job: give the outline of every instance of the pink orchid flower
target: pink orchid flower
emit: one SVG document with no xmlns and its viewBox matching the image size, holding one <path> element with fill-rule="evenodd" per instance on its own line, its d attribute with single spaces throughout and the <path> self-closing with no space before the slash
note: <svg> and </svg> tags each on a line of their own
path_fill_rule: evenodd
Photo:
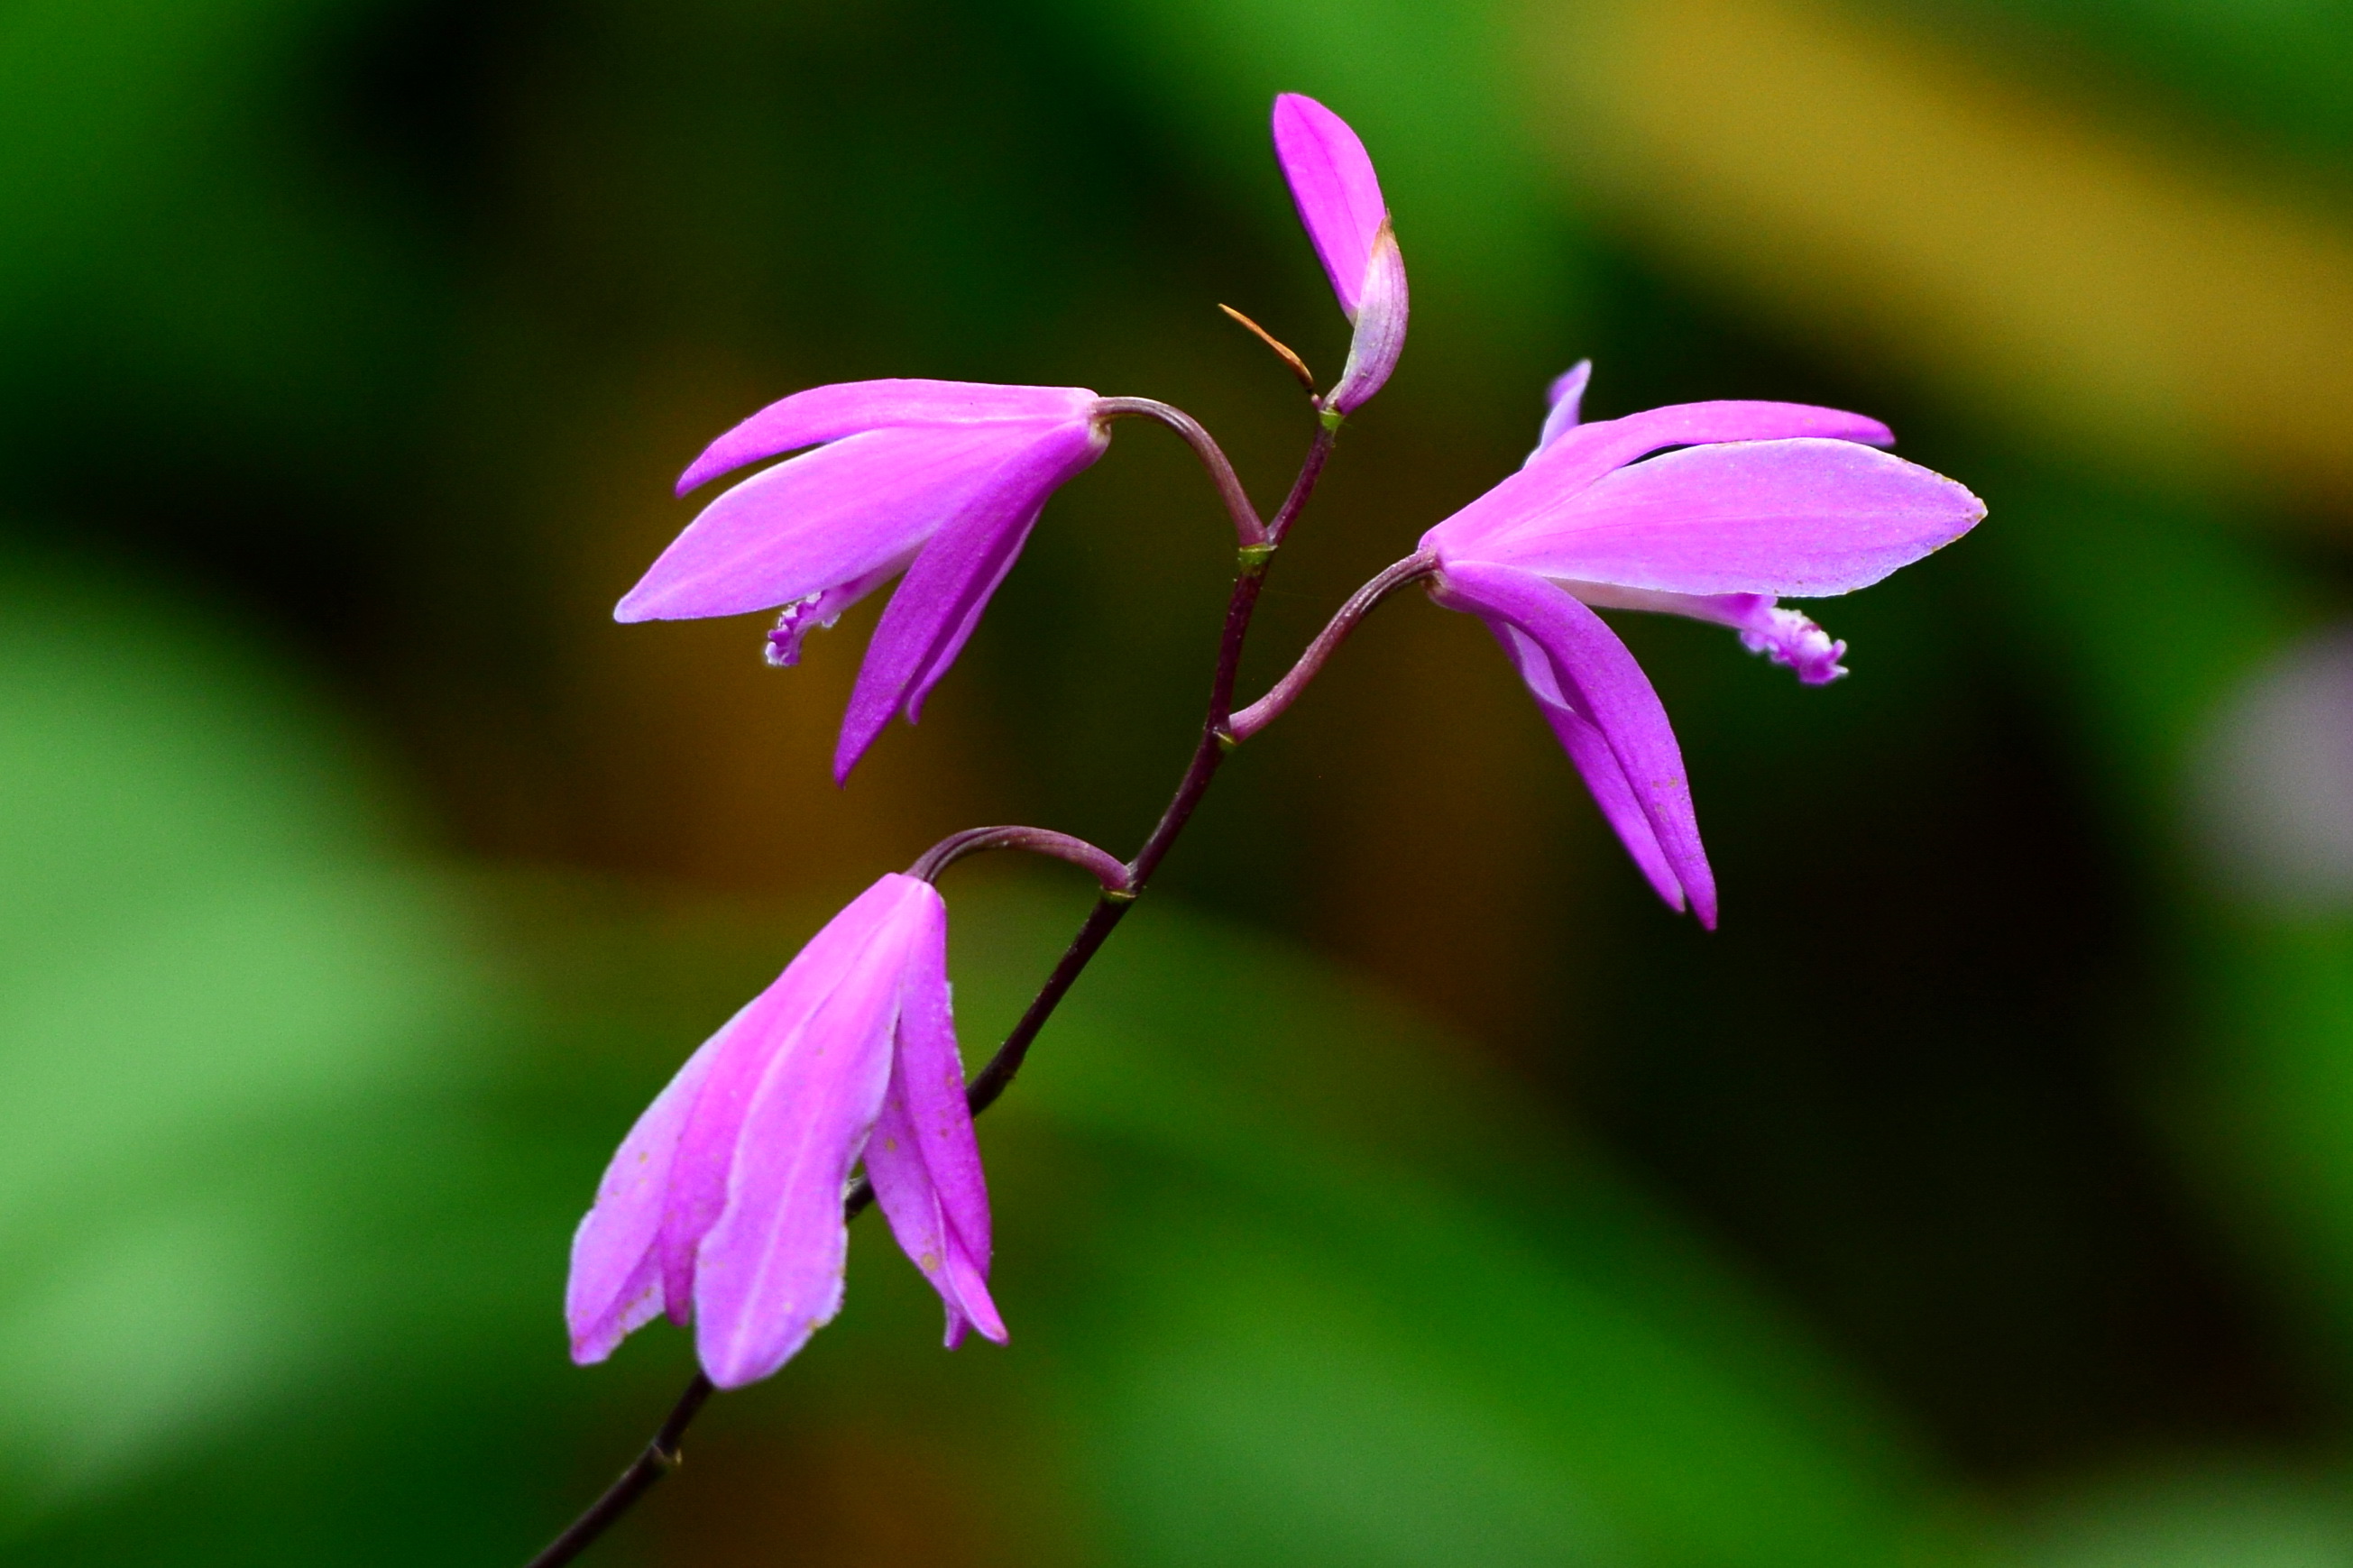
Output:
<svg viewBox="0 0 2353 1568">
<path fill-rule="evenodd" d="M 1984 504 L 1959 484 L 1879 450 L 1894 439 L 1883 425 L 1857 415 L 1799 405 L 1726 401 L 1668 406 L 1591 425 L 1576 423 L 1588 365 L 1557 381 L 1542 443 L 1520 471 L 1427 532 L 1420 545 L 1436 564 L 1431 595 L 1440 605 L 1479 616 L 1502 643 L 1638 868 L 1666 903 L 1714 928 L 1717 902 L 1676 740 L 1662 705 L 1637 661 L 1593 607 L 1667 612 L 1736 628 L 1747 647 L 1790 667 L 1810 685 L 1838 679 L 1844 649 L 1809 617 L 1778 604 L 1778 595 L 1830 596 L 1861 589 L 1957 539 L 1984 516 Z"/>
<path fill-rule="evenodd" d="M 881 617 L 853 689 L 834 758 L 836 782 L 842 782 L 897 710 L 912 723 L 975 629 L 984 608 L 1017 558 L 1050 493 L 1099 458 L 1111 439 L 1097 395 L 1089 390 L 919 380 L 882 380 L 818 386 L 776 402 L 721 437 L 680 478 L 681 495 L 731 469 L 803 447 L 818 447 L 739 481 L 707 505 L 615 608 L 620 622 L 726 616 L 782 607 L 767 652 L 773 664 L 797 663 L 802 638 L 903 572 L 906 576 Z"/>
<path fill-rule="evenodd" d="M 1289 92 L 1275 98 L 1271 131 L 1279 162 L 1301 217 L 1346 318 L 1356 329 L 1340 380 L 1324 400 L 1325 409 L 1345 416 L 1371 398 L 1388 379 L 1402 353 L 1409 310 L 1406 273 L 1377 174 L 1360 139 L 1342 119 L 1316 100 Z"/>
<path fill-rule="evenodd" d="M 884 876 L 811 939 L 779 977 L 692 1056 L 624 1139 L 575 1238 L 565 1309 L 576 1363 L 602 1362 L 626 1335 L 660 1312 L 694 1326 L 699 1361 L 717 1387 L 739 1386 L 772 1374 L 839 1310 L 846 1255 L 845 1184 L 860 1157 L 894 1237 L 944 1299 L 950 1348 L 971 1328 L 1001 1343 L 1007 1332 L 986 1288 L 991 1248 L 989 1208 L 955 1037 L 945 967 L 945 906 L 929 882 L 896 873 Z"/>
</svg>

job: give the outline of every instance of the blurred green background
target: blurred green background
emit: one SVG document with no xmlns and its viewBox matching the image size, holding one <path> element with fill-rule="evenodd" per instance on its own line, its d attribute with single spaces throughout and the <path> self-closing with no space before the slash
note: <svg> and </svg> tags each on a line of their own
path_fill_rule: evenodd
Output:
<svg viewBox="0 0 2353 1568">
<path fill-rule="evenodd" d="M 704 440 L 763 402 L 816 382 L 902 374 L 1078 384 L 1192 409 L 1270 501 L 1312 427 L 1286 375 L 1213 307 L 1236 304 L 1334 373 L 1345 339 L 1264 142 L 1271 92 L 1310 91 L 1352 120 L 1379 162 L 1414 280 L 1414 338 L 1278 566 L 1246 685 L 1268 680 L 1348 589 L 1518 462 L 1551 374 L 1594 355 L 1594 415 L 1714 395 L 1796 398 L 1869 410 L 1992 507 L 1969 541 L 1820 618 L 1853 644 L 1852 680 L 1809 691 L 1709 627 L 1622 618 L 1677 721 L 1725 899 L 1714 937 L 1655 906 L 1477 625 L 1408 600 L 1382 612 L 1289 721 L 1240 755 L 1163 876 L 986 1124 L 1011 1347 L 940 1353 L 936 1307 L 876 1227 L 860 1226 L 845 1314 L 778 1378 L 712 1406 L 682 1471 L 600 1550 L 599 1562 L 717 1564 L 2353 1565 L 2353 40 L 2346 0 L 1584 0 L 1579 5 L 1303 0 L 1078 6 L 1053 0 L 6 0 L 0 25 L 0 1562 L 32 1563 L 519 1563 L 618 1469 L 690 1371 L 685 1336 L 657 1326 L 598 1370 L 567 1364 L 558 1310 L 567 1237 L 617 1136 L 677 1063 L 850 893 L 956 826 L 1023 819 L 1132 847 L 1191 744 L 1230 542 L 1190 458 L 1142 426 L 1060 499 L 920 730 L 892 730 L 845 793 L 824 770 L 871 605 L 782 674 L 761 667 L 757 621 L 616 627 L 608 606 L 691 511 L 668 482 Z M 1074 878 L 978 865 L 949 881 L 967 1054 L 1003 1030 L 1085 906 Z"/>
</svg>

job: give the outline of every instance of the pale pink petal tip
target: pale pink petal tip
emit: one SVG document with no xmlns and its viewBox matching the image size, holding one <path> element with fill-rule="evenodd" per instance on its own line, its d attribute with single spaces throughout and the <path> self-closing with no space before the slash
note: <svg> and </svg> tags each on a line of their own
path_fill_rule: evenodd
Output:
<svg viewBox="0 0 2353 1568">
<path fill-rule="evenodd" d="M 1385 218 L 1378 229 L 1367 263 L 1349 354 L 1339 381 L 1325 399 L 1325 406 L 1345 416 L 1364 405 L 1387 383 L 1401 354 L 1409 313 L 1406 272 L 1393 231 Z"/>
<path fill-rule="evenodd" d="M 1589 383 L 1594 363 L 1588 358 L 1577 362 L 1556 379 L 1547 389 L 1546 403 L 1548 410 L 1556 414 L 1566 412 L 1569 423 L 1575 422 L 1578 404 Z"/>
<path fill-rule="evenodd" d="M 1375 240 L 1387 212 L 1373 164 L 1359 138 L 1341 118 L 1314 100 L 1286 92 L 1273 100 L 1272 132 L 1277 157 L 1302 220 L 1345 316 L 1356 320 Z"/>
<path fill-rule="evenodd" d="M 1592 370 L 1592 362 L 1588 359 L 1578 362 L 1552 383 L 1547 392 L 1547 416 L 1543 423 L 1537 446 L 1529 455 L 1529 461 L 1556 439 L 1579 425 L 1582 397 L 1588 386 Z"/>
</svg>

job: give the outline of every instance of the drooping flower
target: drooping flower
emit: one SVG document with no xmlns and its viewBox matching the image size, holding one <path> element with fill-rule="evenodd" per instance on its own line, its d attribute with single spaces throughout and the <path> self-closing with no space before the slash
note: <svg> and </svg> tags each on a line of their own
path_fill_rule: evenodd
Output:
<svg viewBox="0 0 2353 1568">
<path fill-rule="evenodd" d="M 1716 899 L 1674 733 L 1648 677 L 1593 607 L 1668 612 L 1736 628 L 1746 646 L 1793 668 L 1810 685 L 1838 679 L 1846 647 L 1777 596 L 1828 596 L 1860 589 L 1961 536 L 1984 515 L 1984 504 L 1957 483 L 1881 451 L 1894 437 L 1883 425 L 1861 416 L 1799 405 L 1732 401 L 1672 405 L 1593 425 L 1576 422 L 1587 366 L 1556 381 L 1542 443 L 1520 471 L 1427 532 L 1420 544 L 1437 564 L 1430 589 L 1440 604 L 1480 616 L 1504 647 L 1638 867 L 1666 903 L 1714 927 Z"/>
<path fill-rule="evenodd" d="M 679 494 L 740 467 L 806 447 L 818 448 L 762 470 L 724 491 L 700 512 L 614 611 L 620 622 L 716 616 L 781 608 L 766 650 L 773 664 L 797 663 L 802 638 L 904 571 L 905 577 L 878 624 L 849 701 L 833 763 L 839 783 L 898 710 L 912 722 L 967 639 L 1053 491 L 1099 458 L 1111 439 L 1096 393 L 1082 388 L 1014 386 L 923 380 L 883 380 L 820 386 L 781 399 L 721 437 L 680 478 Z"/>
<path fill-rule="evenodd" d="M 1324 400 L 1325 408 L 1344 416 L 1371 399 L 1388 379 L 1403 350 L 1409 310 L 1406 274 L 1392 226 L 1372 163 L 1359 138 L 1342 119 L 1314 99 L 1286 92 L 1274 100 L 1272 131 L 1277 157 L 1303 222 L 1346 317 L 1356 329 L 1340 380 Z"/>
<path fill-rule="evenodd" d="M 621 1142 L 575 1239 L 565 1309 L 576 1363 L 603 1361 L 627 1334 L 661 1312 L 693 1327 L 704 1373 L 720 1387 L 737 1387 L 773 1373 L 840 1307 L 846 1251 L 844 1185 L 860 1157 L 895 1239 L 943 1297 L 951 1348 L 972 1328 L 1001 1343 L 1007 1332 L 986 1288 L 991 1248 L 989 1208 L 955 1039 L 945 965 L 945 910 L 935 888 L 913 877 L 887 874 L 817 933 L 776 981 L 699 1048 Z"/>
</svg>

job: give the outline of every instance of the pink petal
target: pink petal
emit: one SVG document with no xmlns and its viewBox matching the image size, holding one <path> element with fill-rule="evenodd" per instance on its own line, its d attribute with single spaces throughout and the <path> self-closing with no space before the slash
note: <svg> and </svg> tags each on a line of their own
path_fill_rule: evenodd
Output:
<svg viewBox="0 0 2353 1568">
<path fill-rule="evenodd" d="M 947 1311 L 947 1342 L 954 1347 L 968 1324 L 1001 1343 L 1008 1334 L 985 1286 L 992 1247 L 987 1194 L 955 1037 L 946 971 L 945 911 L 934 894 L 926 913 L 927 926 L 912 946 L 901 1002 L 897 1051 L 888 1090 L 864 1159 L 876 1197 L 902 1248 L 941 1294 Z"/>
<path fill-rule="evenodd" d="M 879 622 L 848 707 L 835 757 L 836 782 L 843 781 L 896 710 L 915 721 L 924 699 L 947 670 L 973 631 L 989 598 L 1010 569 L 1050 492 L 1095 461 L 1108 445 L 1108 435 L 1093 424 L 1077 424 L 1039 432 L 965 497 L 960 510 L 921 551 Z"/>
<path fill-rule="evenodd" d="M 1353 412 L 1377 393 L 1396 367 L 1405 341 L 1409 311 L 1407 279 L 1397 240 L 1386 218 L 1377 232 L 1366 268 L 1350 349 L 1341 377 L 1326 398 L 1326 406 L 1345 415 Z"/>
<path fill-rule="evenodd" d="M 1632 655 L 1595 613 L 1557 587 L 1526 572 L 1483 563 L 1450 563 L 1440 579 L 1440 603 L 1479 615 L 1498 631 L 1521 661 L 1521 673 L 1545 709 L 1565 708 L 1597 730 L 1617 764 L 1621 783 L 1651 830 L 1659 853 L 1655 863 L 1622 826 L 1620 830 L 1639 864 L 1672 907 L 1683 907 L 1656 873 L 1662 866 L 1704 925 L 1713 930 L 1716 914 L 1715 889 L 1698 832 L 1681 753 L 1665 710 Z M 1595 797 L 1617 826 L 1624 805 L 1603 769 L 1584 769 L 1589 783 L 1599 771 L 1605 778 Z"/>
<path fill-rule="evenodd" d="M 1722 401 L 1665 406 L 1609 421 L 1579 425 L 1538 449 L 1523 468 L 1424 534 L 1422 548 L 1469 556 L 1481 554 L 1482 542 L 1542 523 L 1573 497 L 1603 476 L 1650 453 L 1668 447 L 1812 437 L 1882 445 L 1892 444 L 1893 437 L 1883 425 L 1861 416 L 1807 405 L 1766 402 Z"/>
<path fill-rule="evenodd" d="M 831 992 L 777 1049 L 744 1116 L 730 1174 L 725 1209 L 699 1247 L 694 1291 L 698 1353 L 707 1374 L 720 1387 L 738 1387 L 774 1373 L 839 1310 L 848 1239 L 841 1203 L 847 1180 L 872 1130 L 888 1083 L 900 994 L 911 941 L 920 932 L 928 885 L 893 873 L 875 886 L 882 896 L 865 941 L 839 972 Z"/>
<path fill-rule="evenodd" d="M 1284 92 L 1273 100 L 1272 132 L 1277 159 L 1293 196 L 1300 217 L 1323 264 L 1345 314 L 1355 321 L 1376 237 L 1387 212 L 1374 167 L 1360 140 L 1346 123 L 1319 102 L 1301 95 Z"/>
<path fill-rule="evenodd" d="M 752 476 L 718 496 L 679 536 L 616 608 L 615 618 L 624 622 L 722 616 L 776 608 L 903 563 L 943 521 L 961 510 L 1008 458 L 1059 426 L 1002 423 L 888 429 L 851 436 Z"/>
<path fill-rule="evenodd" d="M 1539 700 L 1539 708 L 1581 774 L 1603 816 L 1620 839 L 1636 866 L 1663 902 L 1680 913 L 1687 907 L 1684 890 L 1623 770 L 1601 731 L 1571 708 Z"/>
<path fill-rule="evenodd" d="M 884 937 L 905 895 L 898 884 L 907 879 L 884 877 L 842 910 L 802 948 L 775 983 L 733 1018 L 704 1048 L 713 1060 L 682 1134 L 680 1155 L 673 1165 L 657 1250 L 662 1269 L 664 1298 L 673 1317 L 683 1323 L 696 1298 L 699 1247 L 726 1209 L 736 1153 L 750 1107 L 776 1061 L 860 960 L 860 954 Z"/>
<path fill-rule="evenodd" d="M 1984 516 L 1985 506 L 1965 488 L 1917 465 L 1849 441 L 1810 438 L 1692 447 L 1615 470 L 1508 531 L 1488 535 L 1472 548 L 1480 559 L 1523 567 L 1554 578 L 1690 595 L 1746 593 L 1814 596 L 1843 594 L 1867 585 L 1958 538 Z"/>
<path fill-rule="evenodd" d="M 626 1335 L 661 1311 L 666 1305 L 657 1243 L 681 1137 L 725 1037 L 723 1029 L 692 1056 L 639 1118 L 622 1142 L 600 1183 L 596 1200 L 575 1235 L 565 1305 L 574 1360 L 583 1365 L 603 1361 Z"/>
<path fill-rule="evenodd" d="M 676 489 L 681 496 L 716 476 L 748 463 L 863 431 L 887 427 L 1006 421 L 1060 423 L 1082 417 L 1097 395 L 1084 388 L 1024 386 L 916 379 L 885 379 L 818 386 L 786 397 L 759 411 L 715 440 L 682 474 Z"/>
<path fill-rule="evenodd" d="M 1547 391 L 1547 415 L 1542 426 L 1537 447 L 1531 453 L 1528 460 L 1580 423 L 1581 400 L 1588 384 L 1593 363 L 1588 359 L 1580 361 L 1555 380 Z"/>
</svg>

